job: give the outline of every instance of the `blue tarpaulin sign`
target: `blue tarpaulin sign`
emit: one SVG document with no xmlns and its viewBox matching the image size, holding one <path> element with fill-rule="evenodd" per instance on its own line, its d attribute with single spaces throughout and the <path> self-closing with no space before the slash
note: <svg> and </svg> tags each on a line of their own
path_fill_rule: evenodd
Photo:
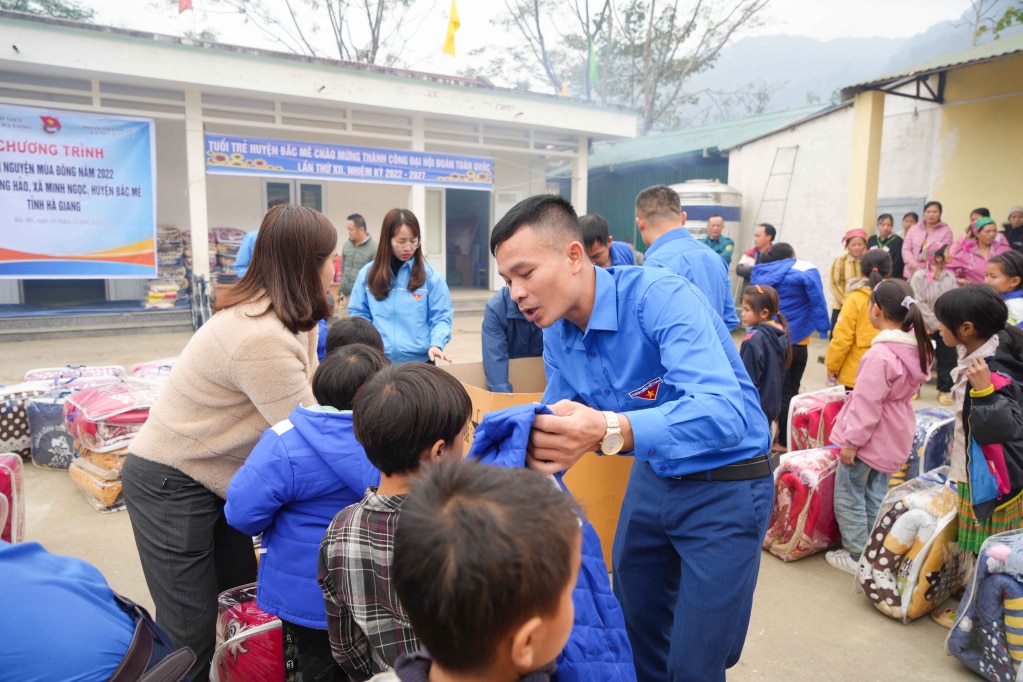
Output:
<svg viewBox="0 0 1023 682">
<path fill-rule="evenodd" d="M 205 134 L 205 161 L 207 173 L 216 174 L 401 184 L 416 184 L 478 190 L 491 190 L 493 186 L 493 158 L 391 149 L 290 141 L 227 135 Z"/>
<path fill-rule="evenodd" d="M 156 223 L 154 129 L 153 120 L 4 105 L 0 109 L 0 278 L 38 279 L 155 277 L 157 273 L 155 242 Z"/>
</svg>

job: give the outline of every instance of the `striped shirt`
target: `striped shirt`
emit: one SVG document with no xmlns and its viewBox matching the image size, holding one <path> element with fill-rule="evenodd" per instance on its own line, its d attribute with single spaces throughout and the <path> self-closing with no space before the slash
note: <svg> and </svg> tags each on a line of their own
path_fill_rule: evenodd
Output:
<svg viewBox="0 0 1023 682">
<path fill-rule="evenodd" d="M 393 557 L 393 538 L 404 495 L 380 496 L 375 487 L 369 487 L 362 501 L 339 512 L 328 528 L 320 547 L 318 577 L 325 599 L 329 637 L 334 658 L 352 680 L 367 680 L 375 674 L 392 669 L 399 656 L 422 648 L 395 593 L 390 574 Z"/>
</svg>

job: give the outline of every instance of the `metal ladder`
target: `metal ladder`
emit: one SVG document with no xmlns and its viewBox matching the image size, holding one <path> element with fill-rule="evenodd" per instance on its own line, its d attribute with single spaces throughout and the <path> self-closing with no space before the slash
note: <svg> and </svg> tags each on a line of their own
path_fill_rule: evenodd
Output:
<svg viewBox="0 0 1023 682">
<path fill-rule="evenodd" d="M 777 147 L 754 221 L 754 226 L 764 223 L 770 223 L 776 228 L 780 236 L 782 228 L 799 146 Z"/>
<path fill-rule="evenodd" d="M 794 145 L 785 147 L 777 147 L 753 223 L 754 227 L 766 222 L 774 226 L 778 233 L 774 241 L 779 241 L 782 228 L 799 146 Z M 743 279 L 737 277 L 734 286 L 733 297 L 736 302 L 737 310 L 741 310 Z"/>
</svg>

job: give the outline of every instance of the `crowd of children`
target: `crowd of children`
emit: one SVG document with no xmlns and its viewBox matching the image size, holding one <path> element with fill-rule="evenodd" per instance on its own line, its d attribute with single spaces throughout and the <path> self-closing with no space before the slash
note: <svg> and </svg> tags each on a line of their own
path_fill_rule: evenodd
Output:
<svg viewBox="0 0 1023 682">
<path fill-rule="evenodd" d="M 959 501 L 959 548 L 976 555 L 987 537 L 1023 525 L 1023 253 L 1012 249 L 985 209 L 974 210 L 966 234 L 954 241 L 951 229 L 940 220 L 942 207 L 937 201 L 925 205 L 923 222 L 911 213 L 904 218 L 905 237 L 899 251 L 908 281 L 892 276 L 892 237 L 889 231 L 864 251 L 861 230 L 845 234 L 846 252 L 833 264 L 831 280 L 837 308 L 826 358 L 828 383 L 844 384 L 848 395 L 831 431 L 830 442 L 841 448 L 835 477 L 834 510 L 844 547 L 826 553 L 827 564 L 854 575 L 892 474 L 903 466 L 911 454 L 915 423 L 912 402 L 935 368 L 938 403 L 954 407 L 955 422 L 949 479 L 955 482 Z M 776 416 L 781 394 L 778 376 L 792 360 L 770 343 L 788 330 L 776 290 L 766 285 L 744 289 L 742 321 L 748 330 L 740 353 L 759 392 L 765 413 L 782 423 L 788 415 Z M 955 612 L 935 611 L 935 620 L 950 628 Z"/>
</svg>

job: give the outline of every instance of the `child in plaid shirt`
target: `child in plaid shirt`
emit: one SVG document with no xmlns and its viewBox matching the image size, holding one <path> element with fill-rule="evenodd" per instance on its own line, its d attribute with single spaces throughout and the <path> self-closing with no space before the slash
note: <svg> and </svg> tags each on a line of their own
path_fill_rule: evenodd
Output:
<svg viewBox="0 0 1023 682">
<path fill-rule="evenodd" d="M 462 457 L 465 430 L 471 411 L 471 400 L 457 378 L 426 363 L 407 363 L 385 368 L 366 383 L 356 397 L 353 408 L 353 428 L 370 461 L 381 471 L 380 487 L 370 487 L 361 501 L 339 512 L 330 525 L 320 546 L 318 580 L 324 593 L 329 637 L 334 658 L 351 680 L 362 681 L 392 668 L 399 656 L 422 648 L 396 595 L 391 576 L 394 535 L 401 508 L 412 481 L 417 477 L 421 464 Z"/>
</svg>

